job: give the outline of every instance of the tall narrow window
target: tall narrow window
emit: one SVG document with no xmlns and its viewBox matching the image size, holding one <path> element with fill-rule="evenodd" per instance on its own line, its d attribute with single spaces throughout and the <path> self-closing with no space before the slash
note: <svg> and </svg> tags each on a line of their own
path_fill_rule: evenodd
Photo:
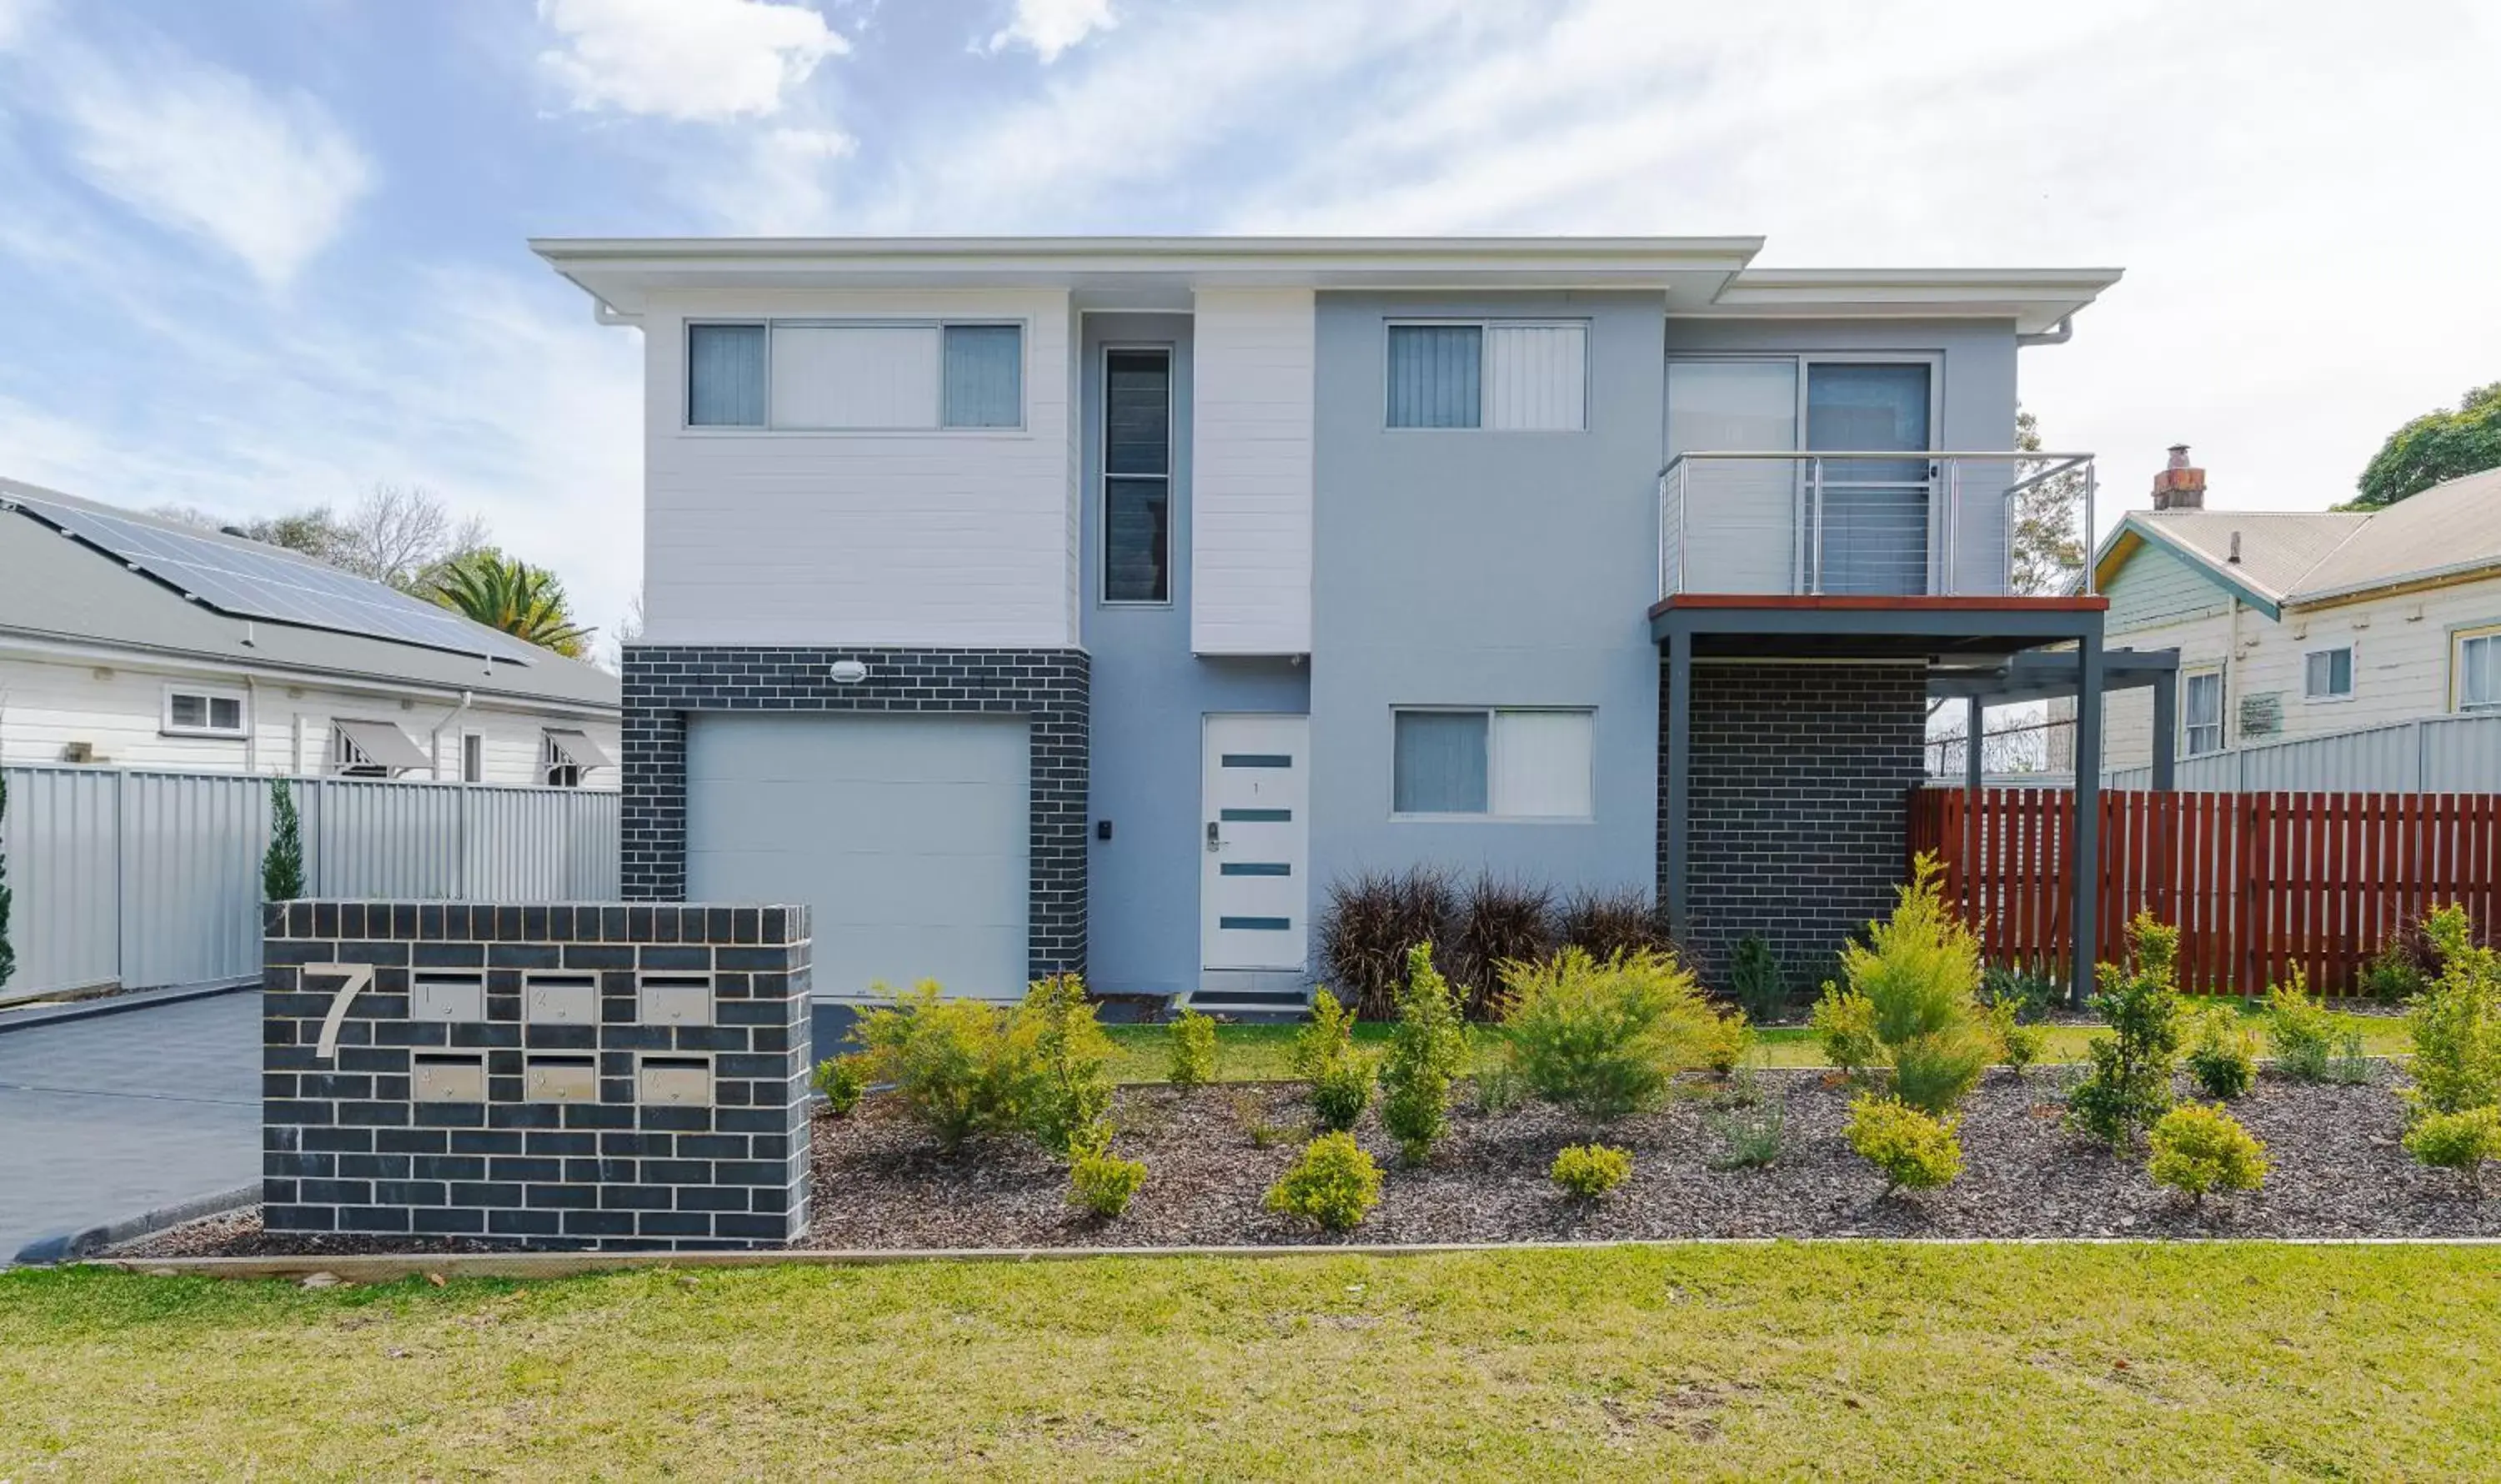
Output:
<svg viewBox="0 0 2501 1484">
<path fill-rule="evenodd" d="M 1105 363 L 1102 459 L 1104 473 L 1102 598 L 1109 603 L 1161 603 L 1170 602 L 1172 446 L 1171 359 L 1168 350 L 1108 351 Z"/>
<path fill-rule="evenodd" d="M 468 732 L 461 735 L 461 782 L 473 784 L 483 783 L 484 770 L 484 736 L 476 732 Z"/>
<path fill-rule="evenodd" d="M 766 327 L 760 324 L 693 324 L 687 330 L 688 375 L 687 422 L 690 426 L 763 426 L 766 422 Z"/>
<path fill-rule="evenodd" d="M 2188 673 L 2184 679 L 2184 753 L 2194 756 L 2220 751 L 2223 745 L 2223 680 L 2220 670 Z"/>
</svg>

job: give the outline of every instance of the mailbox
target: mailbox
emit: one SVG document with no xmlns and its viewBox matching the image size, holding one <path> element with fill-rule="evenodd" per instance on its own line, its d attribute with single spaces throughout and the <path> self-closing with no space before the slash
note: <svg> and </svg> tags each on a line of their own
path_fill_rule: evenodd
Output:
<svg viewBox="0 0 2501 1484">
<path fill-rule="evenodd" d="M 595 1025 L 599 1018 L 599 1000 L 597 977 L 586 974 L 531 973 L 524 980 L 524 1021 L 537 1024 Z"/>
<path fill-rule="evenodd" d="M 486 1019 L 484 975 L 479 973 L 417 971 L 412 980 L 410 1016 L 418 1022 L 479 1022 Z"/>
<path fill-rule="evenodd" d="M 485 1077 L 483 1056 L 417 1053 L 412 1061 L 412 1099 L 417 1103 L 481 1102 L 486 1101 Z"/>
<path fill-rule="evenodd" d="M 638 1020 L 647 1025 L 710 1026 L 713 1022 L 712 980 L 704 975 L 645 974 L 639 981 Z"/>
<path fill-rule="evenodd" d="M 701 1057 L 646 1056 L 640 1062 L 639 1098 L 646 1104 L 672 1106 L 708 1106 L 712 1099 L 710 1059 Z"/>
<path fill-rule="evenodd" d="M 524 1099 L 533 1102 L 592 1102 L 597 1100 L 596 1058 L 592 1057 L 531 1056 L 524 1062 Z"/>
</svg>

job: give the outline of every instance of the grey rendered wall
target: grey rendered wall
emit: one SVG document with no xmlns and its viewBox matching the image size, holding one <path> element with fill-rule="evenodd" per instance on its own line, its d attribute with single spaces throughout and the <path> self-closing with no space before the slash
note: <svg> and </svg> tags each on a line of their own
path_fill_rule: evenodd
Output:
<svg viewBox="0 0 2501 1484">
<path fill-rule="evenodd" d="M 1351 870 L 1435 862 L 1560 884 L 1647 887 L 1652 882 L 1656 821 L 1657 659 L 1646 614 L 1656 595 L 1655 480 L 1663 449 L 1663 315 L 1658 297 L 1645 294 L 1375 295 L 1320 294 L 1317 315 L 1315 651 L 1312 659 L 1313 873 L 1317 886 Z M 1392 706 L 1411 704 L 1595 707 L 1596 819 L 1578 824 L 1393 821 L 1390 816 Z M 1589 320 L 1589 417 L 1583 432 L 1391 431 L 1384 428 L 1384 321 L 1392 318 L 1472 315 Z"/>
<path fill-rule="evenodd" d="M 1768 320 L 1731 320 L 1679 319 L 1665 321 L 1667 354 L 1764 352 L 1903 353 L 1940 355 L 1943 367 L 1939 445 L 1952 451 L 1988 452 L 2012 449 L 2017 409 L 2017 348 L 2013 321 L 1990 322 L 1912 320 L 1858 322 Z M 2002 592 L 2006 583 L 2006 529 L 2002 498 L 1974 496 L 1966 501 L 1956 543 L 1955 592 Z"/>
<path fill-rule="evenodd" d="M 1187 316 L 1088 315 L 1083 338 L 1081 628 L 1093 672 L 1089 818 L 1115 826 L 1111 841 L 1089 838 L 1088 982 L 1104 993 L 1168 992 L 1196 986 L 1200 961 L 1199 925 L 1201 719 L 1207 712 L 1305 712 L 1309 703 L 1308 670 L 1285 659 L 1202 659 L 1190 654 L 1190 320 Z M 1100 450 L 1103 351 L 1106 345 L 1170 345 L 1174 351 L 1173 603 L 1151 607 L 1101 605 Z"/>
</svg>

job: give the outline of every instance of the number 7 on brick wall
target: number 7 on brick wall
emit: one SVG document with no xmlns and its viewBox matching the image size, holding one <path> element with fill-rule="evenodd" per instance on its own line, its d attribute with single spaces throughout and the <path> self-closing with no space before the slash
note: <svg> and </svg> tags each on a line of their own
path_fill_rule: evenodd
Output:
<svg viewBox="0 0 2501 1484">
<path fill-rule="evenodd" d="M 307 978 L 315 975 L 343 976 L 345 981 L 336 993 L 323 1020 L 317 1046 L 317 1057 L 325 1061 L 335 1061 L 337 1038 L 348 1009 L 356 995 L 374 984 L 375 970 L 371 964 L 317 963 L 304 965 L 300 972 Z"/>
</svg>

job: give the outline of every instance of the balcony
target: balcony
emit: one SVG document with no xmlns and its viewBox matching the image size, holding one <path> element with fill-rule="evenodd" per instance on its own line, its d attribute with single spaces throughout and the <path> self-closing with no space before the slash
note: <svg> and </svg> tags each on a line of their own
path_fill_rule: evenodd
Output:
<svg viewBox="0 0 2501 1484">
<path fill-rule="evenodd" d="M 1819 451 L 1806 452 L 1692 452 L 1677 455 L 1659 474 L 1659 590 L 1663 599 L 1685 593 L 1811 597 L 2047 597 L 2070 591 L 2078 570 L 2018 558 L 2013 540 L 2019 503 L 2029 518 L 2064 516 L 2084 552 L 2093 526 L 2095 481 L 2092 455 L 2018 451 L 1985 452 Z M 2089 563 L 2079 563 L 2085 595 L 2092 595 Z"/>
</svg>

